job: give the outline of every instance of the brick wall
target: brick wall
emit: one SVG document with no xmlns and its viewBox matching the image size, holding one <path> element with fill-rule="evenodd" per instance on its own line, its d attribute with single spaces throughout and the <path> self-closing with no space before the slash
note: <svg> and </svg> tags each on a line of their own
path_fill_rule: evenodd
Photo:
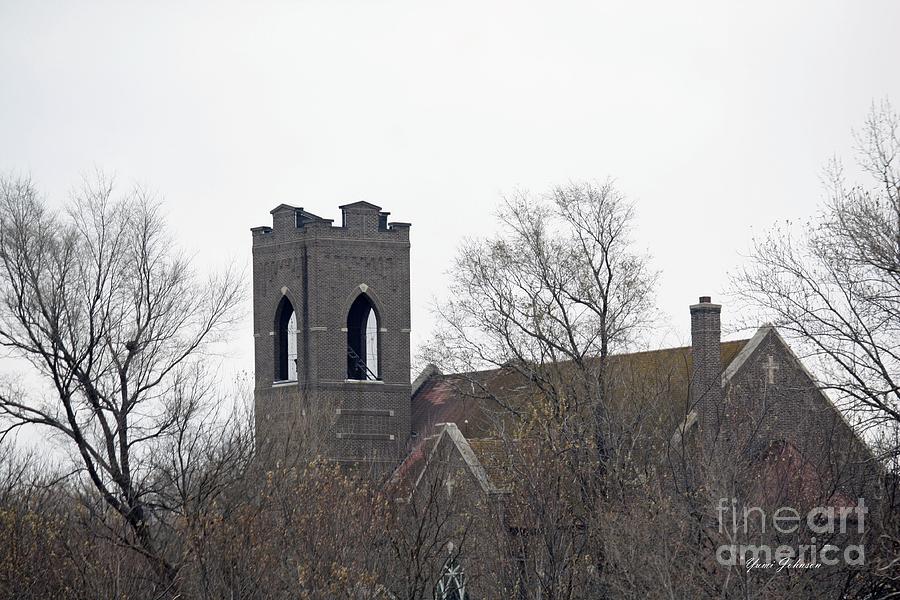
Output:
<svg viewBox="0 0 900 600">
<path fill-rule="evenodd" d="M 279 442 L 289 431 L 309 433 L 303 422 L 314 418 L 322 425 L 320 448 L 327 457 L 341 461 L 373 461 L 387 466 L 395 463 L 404 454 L 409 433 L 410 349 L 409 224 L 386 222 L 386 213 L 366 202 L 343 206 L 342 227 L 292 206 L 281 205 L 272 212 L 274 226 L 253 228 L 253 319 L 255 346 L 255 402 L 258 442 Z M 365 293 L 374 305 L 378 316 L 380 381 L 348 381 L 347 376 L 347 312 L 358 295 Z M 276 383 L 275 315 L 283 296 L 289 298 L 297 316 L 297 382 Z"/>
<path fill-rule="evenodd" d="M 824 482 L 851 497 L 872 496 L 871 484 L 875 479 L 871 454 L 831 402 L 824 396 L 817 384 L 774 330 L 770 328 L 740 369 L 735 373 L 726 389 L 725 410 L 734 433 L 733 449 L 750 458 L 757 457 L 774 442 L 785 441 L 795 446 L 812 465 Z"/>
</svg>

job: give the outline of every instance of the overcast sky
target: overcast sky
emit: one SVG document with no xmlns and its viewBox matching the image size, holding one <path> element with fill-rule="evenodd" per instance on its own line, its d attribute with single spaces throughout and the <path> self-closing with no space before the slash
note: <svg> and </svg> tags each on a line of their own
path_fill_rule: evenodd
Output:
<svg viewBox="0 0 900 600">
<path fill-rule="evenodd" d="M 391 219 L 412 222 L 413 337 L 417 345 L 430 333 L 430 299 L 443 296 L 444 271 L 462 238 L 491 232 L 492 212 L 502 195 L 521 187 L 539 192 L 570 179 L 613 179 L 638 206 L 638 239 L 662 272 L 658 298 L 673 327 L 661 343 L 688 342 L 688 307 L 701 293 L 720 297 L 752 236 L 777 220 L 808 217 L 822 198 L 822 164 L 833 154 L 851 157 L 851 128 L 860 126 L 872 101 L 888 97 L 900 105 L 900 1 L 721 2 L 486 2 L 346 2 L 328 2 L 180 3 L 0 2 L 0 170 L 31 174 L 53 204 L 61 204 L 83 173 L 98 167 L 116 175 L 124 187 L 140 181 L 162 197 L 176 235 L 205 269 L 232 260 L 249 270 L 250 226 L 270 224 L 269 209 L 286 202 L 337 220 L 337 205 L 365 199 L 391 211 Z M 236 333 L 228 369 L 252 369 L 250 319 Z"/>
</svg>

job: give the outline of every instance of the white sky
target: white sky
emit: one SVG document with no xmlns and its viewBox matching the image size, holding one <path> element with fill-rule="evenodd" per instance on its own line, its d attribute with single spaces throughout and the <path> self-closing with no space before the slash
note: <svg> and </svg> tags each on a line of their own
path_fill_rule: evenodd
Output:
<svg viewBox="0 0 900 600">
<path fill-rule="evenodd" d="M 454 2 L 332 2 L 178 4 L 0 1 L 0 170 L 31 174 L 52 203 L 61 203 L 83 174 L 97 167 L 116 174 L 123 187 L 139 181 L 160 193 L 177 236 L 205 268 L 232 260 L 250 269 L 250 226 L 270 224 L 269 210 L 283 201 L 337 220 L 337 205 L 363 199 L 381 205 L 395 220 L 412 222 L 413 337 L 417 345 L 429 336 L 431 299 L 443 295 L 444 271 L 463 236 L 489 233 L 499 196 L 518 187 L 541 192 L 554 183 L 611 176 L 638 205 L 638 238 L 662 272 L 658 298 L 673 327 L 659 343 L 688 342 L 688 306 L 702 293 L 720 297 L 751 236 L 778 220 L 811 216 L 822 195 L 820 168 L 833 153 L 851 158 L 851 128 L 860 126 L 871 102 L 888 96 L 900 105 L 900 1 L 720 2 Z M 252 369 L 250 319 L 237 331 L 226 369 Z"/>
</svg>

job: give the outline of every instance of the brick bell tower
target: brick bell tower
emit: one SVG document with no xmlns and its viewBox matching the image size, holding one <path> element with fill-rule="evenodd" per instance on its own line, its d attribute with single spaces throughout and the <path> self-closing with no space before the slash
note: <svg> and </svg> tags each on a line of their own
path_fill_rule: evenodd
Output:
<svg viewBox="0 0 900 600">
<path fill-rule="evenodd" d="M 410 300 L 409 223 L 390 222 L 381 208 L 364 201 L 341 206 L 341 226 L 299 208 L 283 204 L 272 210 L 273 226 L 252 228 L 253 256 L 253 316 L 255 347 L 255 403 L 257 446 L 277 451 L 284 460 L 302 447 L 339 462 L 368 466 L 379 472 L 393 467 L 404 455 L 410 430 Z"/>
</svg>

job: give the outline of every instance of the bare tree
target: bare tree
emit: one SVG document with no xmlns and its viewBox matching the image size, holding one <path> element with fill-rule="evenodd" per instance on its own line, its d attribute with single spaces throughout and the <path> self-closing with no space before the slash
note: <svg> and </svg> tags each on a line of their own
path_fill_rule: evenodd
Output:
<svg viewBox="0 0 900 600">
<path fill-rule="evenodd" d="M 863 130 L 857 134 L 859 164 L 871 180 L 865 185 L 849 185 L 839 161 L 833 161 L 827 170 L 829 197 L 820 214 L 808 222 L 798 236 L 789 225 L 778 227 L 753 244 L 749 265 L 738 272 L 733 280 L 736 294 L 758 312 L 762 312 L 799 344 L 809 358 L 815 359 L 824 385 L 857 417 L 861 426 L 868 427 L 900 422 L 900 240 L 900 133 L 897 115 L 886 102 L 872 109 Z"/>
<path fill-rule="evenodd" d="M 753 315 L 763 314 L 789 336 L 804 356 L 815 364 L 821 386 L 830 392 L 837 404 L 869 438 L 879 463 L 870 466 L 868 481 L 880 497 L 881 513 L 873 521 L 868 576 L 848 580 L 848 584 L 896 591 L 896 561 L 892 560 L 898 546 L 896 481 L 900 445 L 895 434 L 900 426 L 900 118 L 887 101 L 873 106 L 861 131 L 856 133 L 856 158 L 867 182 L 850 185 L 841 162 L 835 158 L 826 168 L 828 197 L 819 213 L 798 229 L 786 223 L 753 242 L 749 265 L 734 274 L 733 286 L 736 297 L 746 302 Z"/>
<path fill-rule="evenodd" d="M 462 247 L 450 273 L 452 280 L 447 300 L 436 308 L 442 322 L 433 347 L 426 357 L 450 371 L 463 372 L 498 366 L 516 371 L 552 400 L 557 416 L 564 419 L 587 410 L 593 418 L 572 420 L 569 425 L 591 424 L 597 453 L 601 458 L 606 453 L 604 401 L 608 388 L 605 376 L 609 354 L 633 344 L 651 317 L 656 273 L 649 268 L 647 257 L 633 250 L 630 231 L 634 215 L 633 207 L 610 181 L 603 184 L 578 183 L 557 187 L 539 198 L 523 192 L 507 198 L 499 214 L 500 232 L 495 238 L 469 241 Z"/>
<path fill-rule="evenodd" d="M 67 210 L 58 214 L 47 208 L 30 179 L 0 179 L 0 345 L 30 363 L 47 387 L 39 392 L 9 385 L 0 395 L 0 412 L 4 418 L 3 436 L 27 423 L 45 426 L 67 441 L 76 453 L 78 467 L 106 505 L 128 524 L 122 540 L 148 560 L 161 585 L 174 589 L 177 567 L 163 552 L 159 516 L 158 477 L 153 473 L 154 454 L 186 431 L 212 387 L 204 362 L 211 347 L 234 321 L 240 296 L 239 280 L 231 273 L 201 283 L 192 271 L 188 260 L 173 248 L 157 204 L 140 188 L 116 200 L 112 181 L 99 177 L 75 194 Z"/>
<path fill-rule="evenodd" d="M 441 322 L 436 339 L 426 358 L 446 371 L 461 373 L 496 367 L 521 389 L 515 394 L 498 396 L 485 378 L 476 374 L 467 381 L 473 394 L 500 408 L 497 428 L 511 444 L 528 437 L 536 463 L 550 469 L 521 480 L 526 484 L 519 496 L 525 502 L 514 511 L 516 519 L 531 522 L 513 546 L 521 561 L 523 577 L 540 583 L 544 597 L 578 597 L 586 587 L 575 582 L 598 581 L 604 562 L 597 516 L 600 504 L 606 501 L 610 471 L 621 439 L 608 409 L 611 400 L 610 355 L 633 346 L 653 318 L 656 273 L 649 268 L 647 257 L 635 250 L 630 236 L 634 215 L 632 204 L 608 181 L 602 184 L 578 183 L 557 187 L 538 197 L 524 192 L 507 198 L 499 213 L 500 231 L 494 238 L 465 242 L 450 272 L 452 281 L 447 298 L 437 309 Z M 539 539 L 526 559 L 523 544 Z M 594 594 L 605 594 L 594 586 Z"/>
</svg>

